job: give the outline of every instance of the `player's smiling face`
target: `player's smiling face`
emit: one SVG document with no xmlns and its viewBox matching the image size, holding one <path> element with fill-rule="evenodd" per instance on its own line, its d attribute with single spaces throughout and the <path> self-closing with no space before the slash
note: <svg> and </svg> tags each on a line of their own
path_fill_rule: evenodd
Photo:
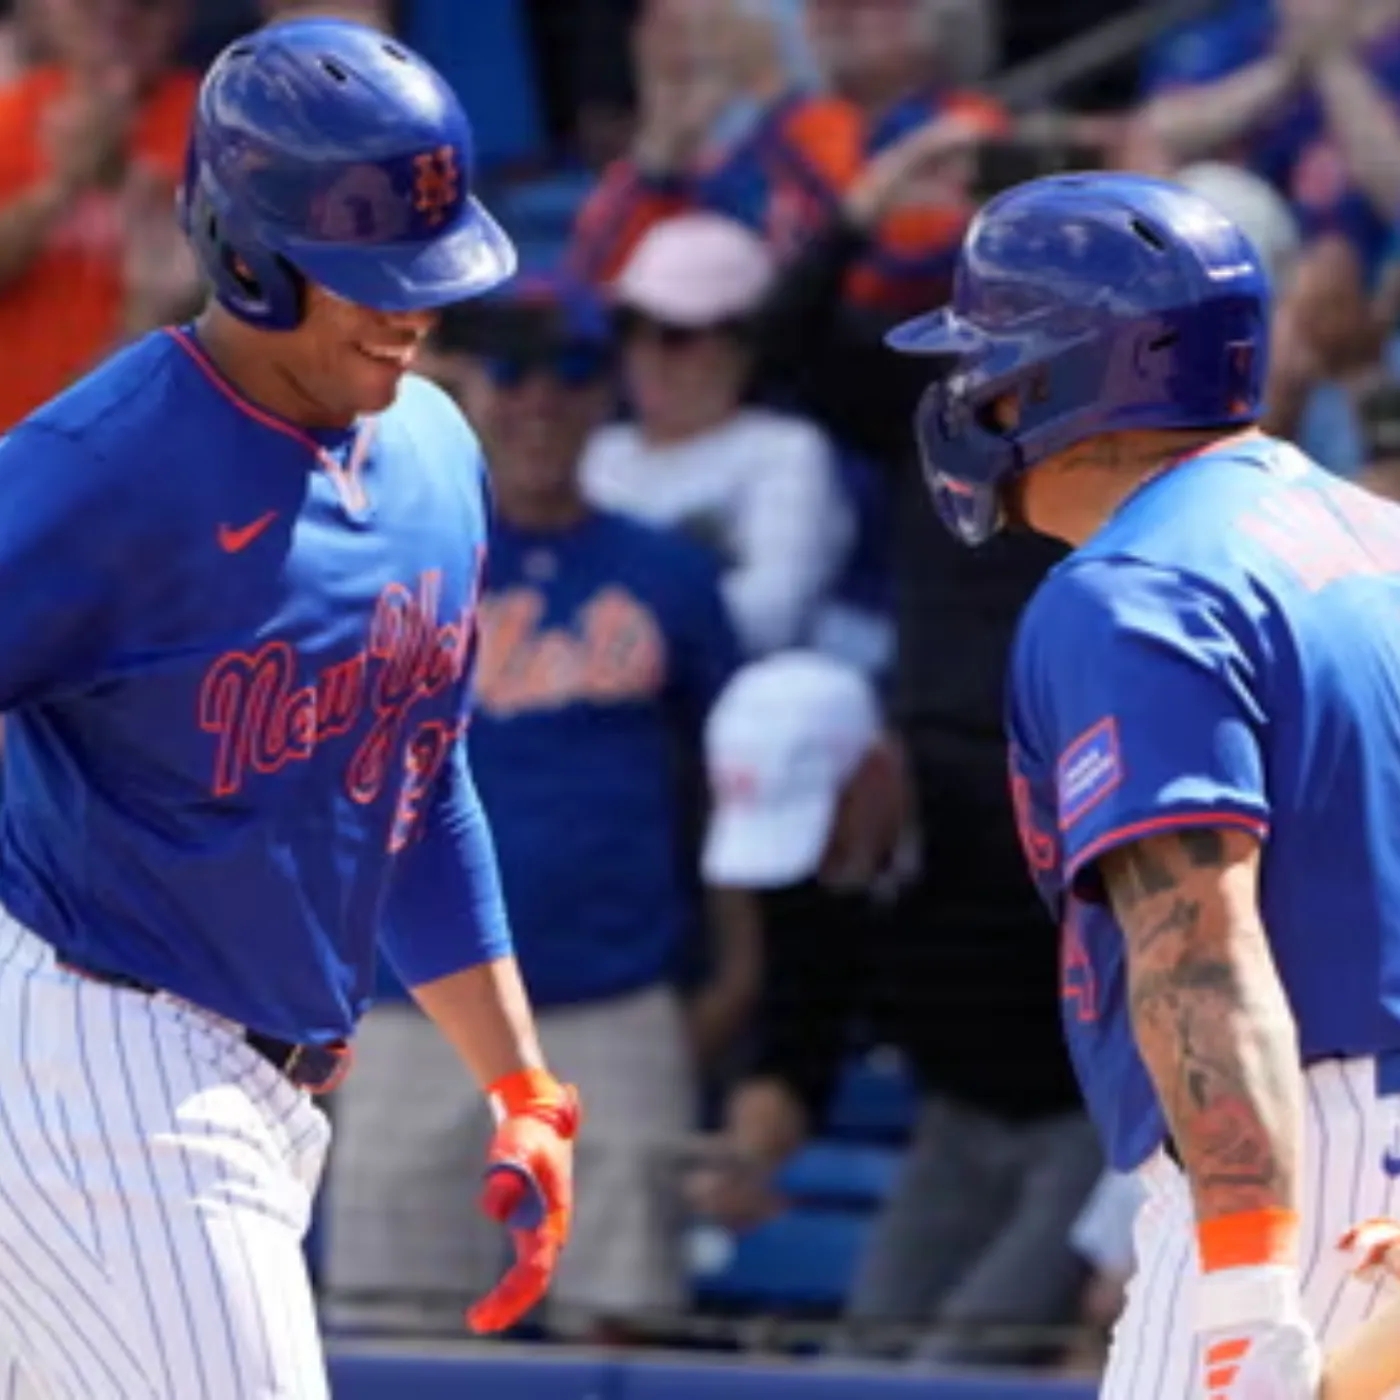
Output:
<svg viewBox="0 0 1400 1400">
<path fill-rule="evenodd" d="M 353 419 L 356 415 L 382 411 L 394 402 L 402 376 L 412 367 L 423 341 L 437 320 L 436 311 L 382 312 L 348 302 L 313 284 L 307 288 L 303 324 L 285 337 L 285 370 L 302 394 L 326 413 L 330 421 Z"/>
</svg>

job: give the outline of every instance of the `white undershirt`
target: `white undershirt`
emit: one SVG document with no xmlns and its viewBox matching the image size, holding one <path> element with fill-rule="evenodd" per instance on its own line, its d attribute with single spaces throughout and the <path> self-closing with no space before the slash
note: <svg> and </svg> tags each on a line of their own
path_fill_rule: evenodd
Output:
<svg viewBox="0 0 1400 1400">
<path fill-rule="evenodd" d="M 614 424 L 597 431 L 587 447 L 581 468 L 584 493 L 592 503 L 658 525 L 678 528 L 714 547 L 723 562 L 723 591 L 736 628 L 750 653 L 759 654 L 804 642 L 823 597 L 841 571 L 853 541 L 854 523 L 827 440 L 817 427 L 799 418 L 759 409 L 744 409 L 719 427 L 677 444 L 647 445 L 635 424 Z"/>
</svg>

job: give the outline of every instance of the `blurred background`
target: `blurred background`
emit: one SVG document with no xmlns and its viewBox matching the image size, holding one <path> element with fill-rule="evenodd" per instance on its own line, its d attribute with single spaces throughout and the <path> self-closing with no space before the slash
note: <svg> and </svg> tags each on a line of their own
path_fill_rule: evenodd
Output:
<svg viewBox="0 0 1400 1400">
<path fill-rule="evenodd" d="M 458 89 L 476 127 L 482 192 L 521 248 L 522 274 L 498 295 L 447 311 L 422 367 L 464 406 L 487 447 L 498 514 L 485 587 L 473 763 L 494 825 L 519 950 L 553 1068 L 581 1086 L 590 1116 L 579 1148 L 577 1233 L 547 1308 L 505 1342 L 466 1343 L 460 1313 L 502 1267 L 506 1242 L 472 1208 L 489 1115 L 446 1048 L 391 982 L 363 1025 L 357 1069 L 331 1105 L 338 1143 L 309 1252 L 335 1348 L 336 1395 L 655 1396 L 689 1400 L 718 1393 L 969 1396 L 1089 1395 L 1132 1262 L 1133 1181 L 1105 1174 L 1061 1048 L 1060 1015 L 1089 1015 L 1091 988 L 1026 883 L 999 730 L 1004 659 L 1016 616 L 1061 547 L 1027 534 L 968 551 L 945 537 L 926 502 L 910 429 L 922 371 L 881 348 L 892 322 L 945 300 L 959 237 L 981 202 L 1023 178 L 1075 168 L 1131 168 L 1188 182 L 1246 228 L 1269 266 L 1277 297 L 1267 424 L 1338 474 L 1400 498 L 1400 259 L 1400 0 L 459 0 L 302 4 L 247 0 L 8 0 L 0 17 L 0 432 L 129 339 L 194 313 L 203 295 L 171 212 L 198 75 L 220 46 L 251 27 L 317 11 L 383 26 L 424 52 Z"/>
</svg>

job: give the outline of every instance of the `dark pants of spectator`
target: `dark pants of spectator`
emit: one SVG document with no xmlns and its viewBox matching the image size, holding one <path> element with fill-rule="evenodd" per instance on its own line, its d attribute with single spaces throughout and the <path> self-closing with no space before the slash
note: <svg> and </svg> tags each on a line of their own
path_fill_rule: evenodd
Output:
<svg viewBox="0 0 1400 1400">
<path fill-rule="evenodd" d="M 929 1324 L 936 1329 L 918 1350 L 920 1361 L 947 1362 L 1019 1358 L 1039 1348 L 975 1339 L 978 1328 L 1050 1328 L 1073 1322 L 1085 1270 L 1070 1243 L 1070 1229 L 1101 1174 L 1103 1163 L 1095 1132 L 1085 1116 L 1076 1112 L 1016 1123 L 949 1099 L 936 1097 L 924 1101 L 900 1181 L 879 1220 L 859 1272 L 847 1316 L 854 1324 Z"/>
</svg>

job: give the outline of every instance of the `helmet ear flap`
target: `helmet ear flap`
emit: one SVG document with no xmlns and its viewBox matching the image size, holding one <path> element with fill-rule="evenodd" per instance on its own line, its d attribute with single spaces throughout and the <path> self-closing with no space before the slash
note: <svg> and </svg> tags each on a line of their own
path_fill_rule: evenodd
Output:
<svg viewBox="0 0 1400 1400">
<path fill-rule="evenodd" d="M 300 323 L 304 310 L 304 279 L 286 259 L 249 237 L 239 237 L 236 220 L 216 206 L 201 182 L 186 187 L 181 209 L 181 220 L 194 248 L 199 265 L 220 304 L 244 322 L 265 330 L 292 330 Z"/>
</svg>

